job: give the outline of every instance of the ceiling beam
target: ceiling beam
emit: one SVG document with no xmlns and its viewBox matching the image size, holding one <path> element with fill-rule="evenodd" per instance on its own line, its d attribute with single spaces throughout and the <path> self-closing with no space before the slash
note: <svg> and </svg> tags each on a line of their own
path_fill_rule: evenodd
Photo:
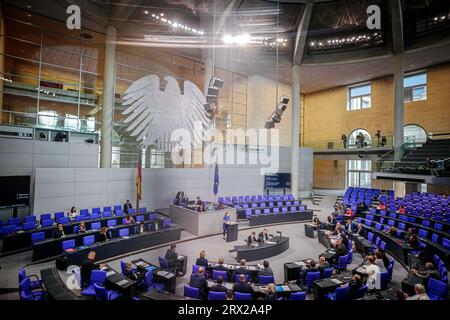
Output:
<svg viewBox="0 0 450 320">
<path fill-rule="evenodd" d="M 312 14 L 313 8 L 313 1 L 311 0 L 306 3 L 302 17 L 299 23 L 296 35 L 296 39 L 294 49 L 293 60 L 293 64 L 301 64 L 306 43 L 307 35 L 308 30 Z"/>
<path fill-rule="evenodd" d="M 403 16 L 401 2 L 401 0 L 391 0 L 390 3 L 392 22 L 392 49 L 394 54 L 400 53 L 404 53 L 404 47 Z"/>
</svg>

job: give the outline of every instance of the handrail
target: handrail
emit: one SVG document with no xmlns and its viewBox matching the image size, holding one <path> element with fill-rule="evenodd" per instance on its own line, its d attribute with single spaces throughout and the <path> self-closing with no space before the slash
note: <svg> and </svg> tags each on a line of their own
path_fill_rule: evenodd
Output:
<svg viewBox="0 0 450 320">
<path fill-rule="evenodd" d="M 388 152 L 384 154 L 380 157 L 375 160 L 377 161 L 382 161 L 382 160 L 385 156 L 394 152 L 395 150 L 395 148 L 394 148 Z M 405 149 L 404 146 L 405 144 L 409 143 L 409 139 L 411 138 L 407 138 L 407 141 L 404 141 L 401 146 L 404 150 Z"/>
</svg>

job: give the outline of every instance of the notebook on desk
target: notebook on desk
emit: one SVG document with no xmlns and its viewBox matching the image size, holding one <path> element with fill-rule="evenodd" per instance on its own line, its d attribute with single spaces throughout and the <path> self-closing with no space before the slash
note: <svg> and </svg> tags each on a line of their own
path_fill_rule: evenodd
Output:
<svg viewBox="0 0 450 320">
<path fill-rule="evenodd" d="M 290 291 L 290 287 L 287 285 L 277 285 L 276 287 L 276 291 L 280 291 L 281 292 L 286 291 Z"/>
<path fill-rule="evenodd" d="M 330 278 L 331 281 L 339 285 L 340 284 L 344 283 L 338 279 L 334 278 Z"/>
<path fill-rule="evenodd" d="M 128 282 L 128 280 L 126 279 L 124 279 L 122 280 L 118 282 L 117 281 L 117 285 L 121 286 L 127 284 Z"/>
<path fill-rule="evenodd" d="M 296 264 L 298 266 L 306 266 L 306 264 L 302 261 L 298 261 L 293 263 Z"/>
<path fill-rule="evenodd" d="M 115 274 L 115 271 L 113 270 L 111 270 L 107 272 L 106 275 L 107 277 Z"/>
</svg>

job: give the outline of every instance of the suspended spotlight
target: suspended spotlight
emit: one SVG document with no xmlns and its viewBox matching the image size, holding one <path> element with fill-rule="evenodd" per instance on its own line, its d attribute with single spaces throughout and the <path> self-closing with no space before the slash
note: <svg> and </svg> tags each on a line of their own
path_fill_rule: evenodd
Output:
<svg viewBox="0 0 450 320">
<path fill-rule="evenodd" d="M 280 123 L 282 115 L 286 109 L 289 101 L 289 98 L 283 95 L 284 96 L 281 96 L 277 105 L 273 113 L 270 115 L 265 124 L 265 129 L 270 129 L 275 127 L 275 123 Z"/>
<path fill-rule="evenodd" d="M 224 81 L 218 78 L 214 77 L 210 80 L 210 81 L 206 96 L 206 104 L 204 104 L 204 106 L 206 113 L 207 117 L 212 121 L 214 117 L 216 112 L 216 104 L 218 100 L 219 90 L 223 87 Z"/>
</svg>

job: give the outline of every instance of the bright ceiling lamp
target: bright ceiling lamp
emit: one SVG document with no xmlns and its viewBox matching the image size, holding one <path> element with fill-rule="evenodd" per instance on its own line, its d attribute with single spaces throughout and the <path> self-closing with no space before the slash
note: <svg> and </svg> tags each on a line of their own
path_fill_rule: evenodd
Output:
<svg viewBox="0 0 450 320">
<path fill-rule="evenodd" d="M 245 45 L 250 43 L 251 42 L 251 38 L 249 34 L 245 34 L 234 36 L 228 34 L 223 36 L 223 42 L 226 44 L 228 44 Z"/>
</svg>

